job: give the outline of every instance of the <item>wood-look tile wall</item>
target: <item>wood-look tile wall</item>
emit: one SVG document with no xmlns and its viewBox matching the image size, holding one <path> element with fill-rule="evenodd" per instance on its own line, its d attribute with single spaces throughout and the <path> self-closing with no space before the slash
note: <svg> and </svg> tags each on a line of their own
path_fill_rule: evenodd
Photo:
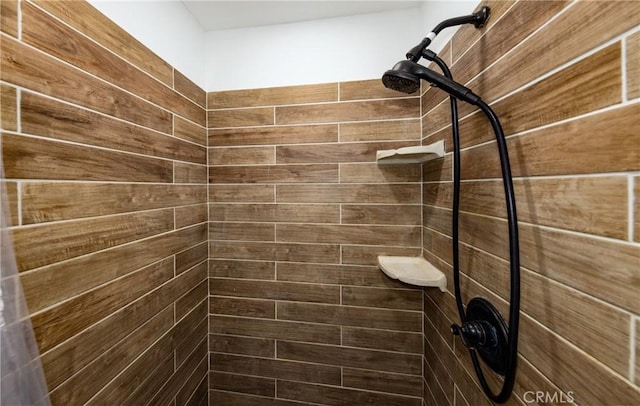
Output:
<svg viewBox="0 0 640 406">
<path fill-rule="evenodd" d="M 20 273 L 52 401 L 56 405 L 105 404 L 152 404 L 191 405 L 207 404 L 208 393 L 207 320 L 208 296 L 207 267 L 208 245 L 206 93 L 127 34 L 85 1 L 2 1 L 0 86 L 2 105 L 2 151 L 11 209 L 12 233 Z"/>
<path fill-rule="evenodd" d="M 460 28 L 442 55 L 451 63 L 454 77 L 473 89 L 495 108 L 507 135 L 518 208 L 522 273 L 520 355 L 515 393 L 508 404 L 534 404 L 536 390 L 554 396 L 555 402 L 572 398 L 577 405 L 637 404 L 640 399 L 638 345 L 640 310 L 640 240 L 638 215 L 640 156 L 639 41 L 640 3 L 632 1 L 613 2 L 523 1 L 487 1 L 495 12 L 486 29 Z M 461 105 L 462 170 L 460 239 L 462 287 L 465 302 L 475 295 L 490 298 L 506 316 L 509 295 L 508 240 L 500 169 L 493 134 L 485 118 L 469 106 Z M 424 300 L 424 400 L 426 405 L 489 405 L 478 388 L 467 351 L 449 332 L 449 324 L 459 321 L 453 295 L 426 288 Z M 444 159 L 423 165 L 423 255 L 451 277 L 451 153 Z M 451 152 L 449 103 L 442 91 L 428 88 L 422 96 L 423 145 L 442 138 Z"/>
<path fill-rule="evenodd" d="M 421 254 L 421 175 L 419 166 L 376 166 L 375 151 L 420 144 L 420 97 L 407 97 L 384 89 L 379 80 L 208 93 L 210 281 L 209 324 L 210 376 L 210 405 L 320 404 L 325 405 L 422 405 L 422 290 L 388 279 L 375 265 L 378 254 Z"/>
</svg>

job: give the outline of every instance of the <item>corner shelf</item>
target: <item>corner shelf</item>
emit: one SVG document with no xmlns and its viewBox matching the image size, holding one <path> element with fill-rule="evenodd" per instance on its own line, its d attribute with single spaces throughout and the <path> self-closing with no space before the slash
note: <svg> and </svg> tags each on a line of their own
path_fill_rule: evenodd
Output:
<svg viewBox="0 0 640 406">
<path fill-rule="evenodd" d="M 378 265 L 383 272 L 392 279 L 396 279 L 409 284 L 428 287 L 438 287 L 442 292 L 446 292 L 446 277 L 444 274 L 423 258 L 419 257 L 387 256 L 378 256 Z"/>
<path fill-rule="evenodd" d="M 437 141 L 439 142 L 424 146 L 419 146 L 405 147 L 397 149 L 385 150 L 381 150 L 377 151 L 376 159 L 378 164 L 401 164 L 422 163 L 431 160 L 443 157 L 445 152 L 444 147 L 444 141 Z"/>
</svg>

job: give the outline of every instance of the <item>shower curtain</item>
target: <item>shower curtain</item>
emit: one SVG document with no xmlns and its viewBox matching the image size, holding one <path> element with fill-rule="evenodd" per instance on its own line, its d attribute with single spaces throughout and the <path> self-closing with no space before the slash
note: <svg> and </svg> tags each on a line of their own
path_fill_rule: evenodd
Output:
<svg viewBox="0 0 640 406">
<path fill-rule="evenodd" d="M 0 406 L 50 405 L 48 393 L 40 359 L 18 273 L 10 235 L 7 229 L 10 225 L 10 219 L 4 182 L 0 182 Z M 0 181 L 4 180 L 1 147 L 0 149 Z"/>
</svg>

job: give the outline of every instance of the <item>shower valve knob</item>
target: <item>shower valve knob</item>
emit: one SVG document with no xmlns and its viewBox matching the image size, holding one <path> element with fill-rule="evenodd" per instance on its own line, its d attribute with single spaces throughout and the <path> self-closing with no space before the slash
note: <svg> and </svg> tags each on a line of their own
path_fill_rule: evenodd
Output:
<svg viewBox="0 0 640 406">
<path fill-rule="evenodd" d="M 491 348 L 497 346 L 497 339 L 495 331 L 490 323 L 482 321 L 473 321 L 469 322 L 466 322 L 459 326 L 455 324 L 451 326 L 451 330 L 454 335 L 459 335 L 463 343 L 466 347 L 471 349 L 484 348 Z"/>
</svg>

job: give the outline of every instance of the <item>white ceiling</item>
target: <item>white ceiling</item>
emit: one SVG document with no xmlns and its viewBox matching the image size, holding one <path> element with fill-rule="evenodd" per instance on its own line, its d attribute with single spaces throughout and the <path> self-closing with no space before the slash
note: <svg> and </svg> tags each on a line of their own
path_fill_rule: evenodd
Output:
<svg viewBox="0 0 640 406">
<path fill-rule="evenodd" d="M 345 16 L 364 14 L 420 6 L 423 1 L 352 1 L 348 0 L 336 1 L 267 1 L 247 1 L 243 0 L 227 1 L 182 0 L 184 4 L 205 31 L 210 31 L 271 25 Z"/>
</svg>

